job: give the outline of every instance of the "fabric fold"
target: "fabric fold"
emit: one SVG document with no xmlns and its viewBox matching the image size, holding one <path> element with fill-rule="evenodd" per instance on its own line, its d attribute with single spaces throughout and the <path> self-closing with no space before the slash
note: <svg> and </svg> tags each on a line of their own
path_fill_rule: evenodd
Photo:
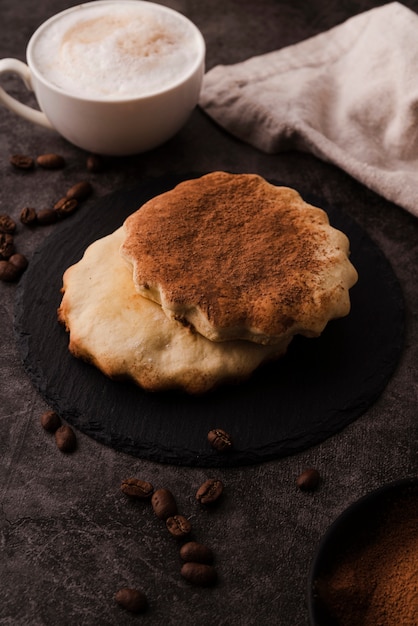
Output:
<svg viewBox="0 0 418 626">
<path fill-rule="evenodd" d="M 267 153 L 276 153 L 290 149 L 305 151 L 334 164 L 374 191 L 418 216 L 418 15 L 397 1 L 355 16 L 330 30 L 288 47 L 251 58 L 238 64 L 216 66 L 205 75 L 199 105 L 210 117 L 231 134 Z"/>
</svg>

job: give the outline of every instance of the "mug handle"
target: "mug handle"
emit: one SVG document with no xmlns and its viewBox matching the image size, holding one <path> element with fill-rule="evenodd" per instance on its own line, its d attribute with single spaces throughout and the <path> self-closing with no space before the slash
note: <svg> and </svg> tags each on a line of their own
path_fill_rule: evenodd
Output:
<svg viewBox="0 0 418 626">
<path fill-rule="evenodd" d="M 13 97 L 8 94 L 4 89 L 0 87 L 0 102 L 4 104 L 10 110 L 33 123 L 40 125 L 49 129 L 53 129 L 53 127 L 44 113 L 21 103 Z M 21 61 L 13 58 L 0 59 L 0 75 L 7 72 L 12 72 L 17 74 L 23 81 L 26 87 L 29 91 L 33 91 L 29 67 Z"/>
</svg>

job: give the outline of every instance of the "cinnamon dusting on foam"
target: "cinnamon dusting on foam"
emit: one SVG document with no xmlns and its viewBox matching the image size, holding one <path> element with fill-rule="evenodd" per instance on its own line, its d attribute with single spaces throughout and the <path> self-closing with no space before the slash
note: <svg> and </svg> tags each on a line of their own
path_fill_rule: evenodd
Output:
<svg viewBox="0 0 418 626">
<path fill-rule="evenodd" d="M 39 36 L 34 51 L 37 66 L 43 75 L 53 84 L 72 93 L 86 97 L 143 96 L 171 87 L 188 75 L 194 66 L 199 50 L 200 43 L 196 40 L 196 33 L 180 14 L 171 13 L 161 6 L 150 3 L 121 2 L 110 5 L 93 4 L 83 5 L 57 18 Z"/>
<path fill-rule="evenodd" d="M 114 42 L 115 47 L 120 53 L 129 57 L 147 57 L 161 54 L 166 55 L 170 46 L 176 46 L 176 37 L 157 23 L 153 23 L 145 19 L 137 19 L 141 29 L 145 30 L 145 36 L 132 31 L 130 27 L 132 23 L 132 17 L 112 16 L 105 15 L 78 23 L 67 30 L 62 38 L 60 49 L 63 49 L 67 46 L 84 46 L 100 44 L 107 38 L 116 35 Z M 123 32 L 119 36 L 117 32 Z"/>
</svg>

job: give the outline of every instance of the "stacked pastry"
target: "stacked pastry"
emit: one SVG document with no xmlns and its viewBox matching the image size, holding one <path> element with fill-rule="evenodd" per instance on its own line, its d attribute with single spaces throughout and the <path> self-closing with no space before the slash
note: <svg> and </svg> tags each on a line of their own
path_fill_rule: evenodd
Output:
<svg viewBox="0 0 418 626">
<path fill-rule="evenodd" d="M 63 298 L 57 315 L 70 334 L 69 349 L 73 355 L 93 364 L 113 379 L 131 379 L 148 391 L 180 389 L 190 393 L 202 393 L 222 383 L 243 381 L 262 363 L 282 356 L 295 334 L 318 337 L 330 320 L 347 315 L 350 309 L 349 289 L 357 282 L 357 273 L 349 259 L 349 242 L 345 234 L 331 227 L 326 212 L 306 203 L 295 190 L 270 184 L 258 175 L 215 172 L 179 184 L 174 189 L 153 198 L 130 216 L 119 229 L 89 246 L 81 260 L 66 271 L 63 278 Z"/>
</svg>

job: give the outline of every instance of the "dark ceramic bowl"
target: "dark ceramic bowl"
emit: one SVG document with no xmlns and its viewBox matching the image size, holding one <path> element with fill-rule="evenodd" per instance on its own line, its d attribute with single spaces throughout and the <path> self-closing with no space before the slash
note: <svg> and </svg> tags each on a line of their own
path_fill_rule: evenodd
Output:
<svg viewBox="0 0 418 626">
<path fill-rule="evenodd" d="M 348 507 L 330 526 L 320 542 L 310 570 L 308 582 L 308 607 L 311 626 L 338 626 L 337 621 L 330 615 L 326 605 L 318 591 L 318 581 L 323 580 L 347 552 L 356 549 L 360 542 L 367 546 L 368 538 L 372 538 L 381 525 L 383 519 L 395 504 L 410 498 L 418 499 L 418 477 L 399 480 L 385 485 L 359 499 Z"/>
</svg>

